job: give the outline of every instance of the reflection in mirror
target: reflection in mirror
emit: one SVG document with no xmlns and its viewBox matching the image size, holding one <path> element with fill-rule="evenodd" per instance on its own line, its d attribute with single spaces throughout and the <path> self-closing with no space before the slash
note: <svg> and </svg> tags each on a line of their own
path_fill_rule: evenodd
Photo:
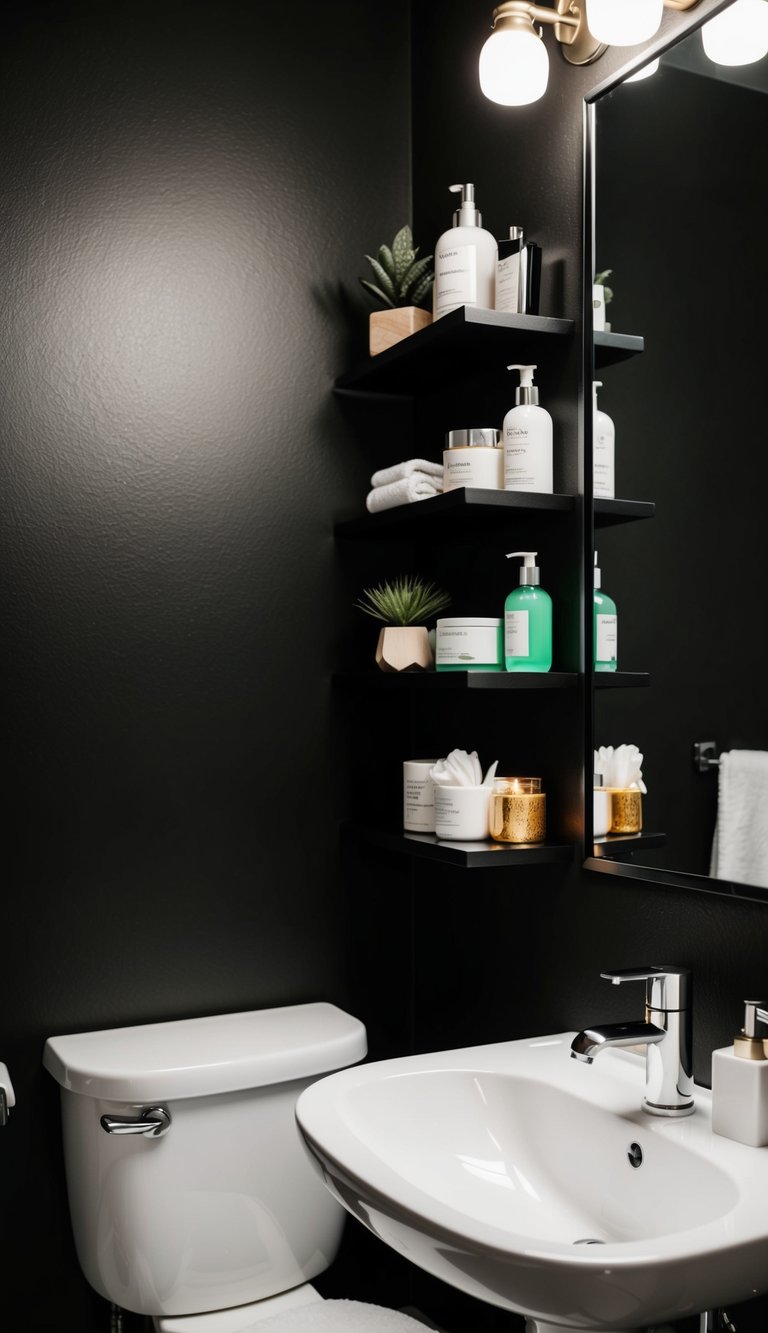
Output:
<svg viewBox="0 0 768 1333">
<path fill-rule="evenodd" d="M 768 59 L 729 69 L 707 60 L 698 29 L 667 50 L 652 78 L 622 82 L 596 99 L 594 109 L 594 273 L 611 270 L 607 333 L 595 333 L 595 379 L 600 380 L 599 406 L 615 427 L 615 496 L 636 503 L 638 522 L 619 521 L 620 502 L 595 499 L 595 539 L 604 591 L 616 602 L 618 617 L 618 671 L 594 673 L 593 747 L 635 744 L 643 754 L 643 832 L 634 838 L 597 840 L 595 866 L 637 875 L 639 865 L 691 886 L 768 899 L 768 444 L 766 424 L 768 413 L 768 169 Z M 719 765 L 694 764 L 695 743 L 712 741 Z M 735 751 L 753 751 L 746 774 Z M 630 673 L 648 673 L 646 689 Z M 732 800 L 725 811 L 718 787 Z"/>
</svg>

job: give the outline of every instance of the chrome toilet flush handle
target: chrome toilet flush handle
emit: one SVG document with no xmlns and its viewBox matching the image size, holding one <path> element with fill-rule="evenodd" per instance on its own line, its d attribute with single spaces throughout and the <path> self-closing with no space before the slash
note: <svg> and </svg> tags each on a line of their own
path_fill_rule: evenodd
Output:
<svg viewBox="0 0 768 1333">
<path fill-rule="evenodd" d="M 164 1135 L 169 1130 L 171 1123 L 171 1117 L 166 1108 L 157 1106 L 144 1108 L 137 1117 L 129 1117 L 105 1115 L 100 1118 L 101 1125 L 107 1134 L 126 1135 L 140 1135 L 158 1138 Z"/>
</svg>

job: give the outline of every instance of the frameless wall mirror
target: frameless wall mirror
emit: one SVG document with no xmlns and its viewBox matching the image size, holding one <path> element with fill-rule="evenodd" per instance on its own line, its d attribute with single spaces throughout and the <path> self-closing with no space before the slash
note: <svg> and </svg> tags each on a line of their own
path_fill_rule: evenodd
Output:
<svg viewBox="0 0 768 1333">
<path fill-rule="evenodd" d="M 658 67 L 648 78 L 620 80 L 588 104 L 588 155 L 593 183 L 587 271 L 605 274 L 613 297 L 594 321 L 592 378 L 601 382 L 596 402 L 615 429 L 615 496 L 593 499 L 594 535 L 603 592 L 615 601 L 618 620 L 616 671 L 595 671 L 592 692 L 592 748 L 635 744 L 642 755 L 642 832 L 596 835 L 589 869 L 767 901 L 768 805 L 752 799 L 760 783 L 736 785 L 735 751 L 768 752 L 768 672 L 766 661 L 768 594 L 768 234 L 765 223 L 768 212 L 768 55 L 744 65 L 715 64 L 706 52 L 700 22 L 661 54 Z M 717 790 L 724 772 L 737 799 L 725 812 Z M 596 449 L 610 443 L 610 428 L 601 417 L 595 440 Z M 709 761 L 727 756 L 725 764 L 694 762 L 695 745 L 703 743 Z M 605 471 L 597 491 L 611 489 Z"/>
</svg>

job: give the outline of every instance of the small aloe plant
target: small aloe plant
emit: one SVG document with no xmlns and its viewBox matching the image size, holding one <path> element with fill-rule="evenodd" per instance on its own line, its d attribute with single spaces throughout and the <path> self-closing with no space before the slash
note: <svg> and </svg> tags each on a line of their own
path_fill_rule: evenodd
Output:
<svg viewBox="0 0 768 1333">
<path fill-rule="evenodd" d="M 596 285 L 602 285 L 604 288 L 604 299 L 606 306 L 613 298 L 614 292 L 607 284 L 607 280 L 613 273 L 613 269 L 607 269 L 596 275 L 594 281 Z"/>
<path fill-rule="evenodd" d="M 367 614 L 391 626 L 423 625 L 427 619 L 445 609 L 451 602 L 450 596 L 432 584 L 414 576 L 403 576 L 391 582 L 387 581 L 372 589 L 364 589 L 363 600 L 357 600 L 356 605 Z"/>
<path fill-rule="evenodd" d="M 410 306 L 423 306 L 430 294 L 434 277 L 433 270 L 433 259 L 431 255 L 417 259 L 418 247 L 414 248 L 410 226 L 406 225 L 398 231 L 391 246 L 381 245 L 375 258 L 369 255 L 364 256 L 371 266 L 376 282 L 363 278 L 359 279 L 362 285 L 380 305 L 391 308 Z"/>
</svg>

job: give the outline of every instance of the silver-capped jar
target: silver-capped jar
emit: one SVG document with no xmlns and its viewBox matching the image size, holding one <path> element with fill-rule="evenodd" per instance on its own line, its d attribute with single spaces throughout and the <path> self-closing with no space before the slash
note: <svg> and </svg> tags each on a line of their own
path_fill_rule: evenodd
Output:
<svg viewBox="0 0 768 1333">
<path fill-rule="evenodd" d="M 444 471 L 443 486 L 444 491 L 465 487 L 499 490 L 503 489 L 503 466 L 504 454 L 501 439 L 501 430 L 496 428 L 479 428 L 475 427 L 449 431 L 446 435 L 443 456 Z"/>
</svg>

